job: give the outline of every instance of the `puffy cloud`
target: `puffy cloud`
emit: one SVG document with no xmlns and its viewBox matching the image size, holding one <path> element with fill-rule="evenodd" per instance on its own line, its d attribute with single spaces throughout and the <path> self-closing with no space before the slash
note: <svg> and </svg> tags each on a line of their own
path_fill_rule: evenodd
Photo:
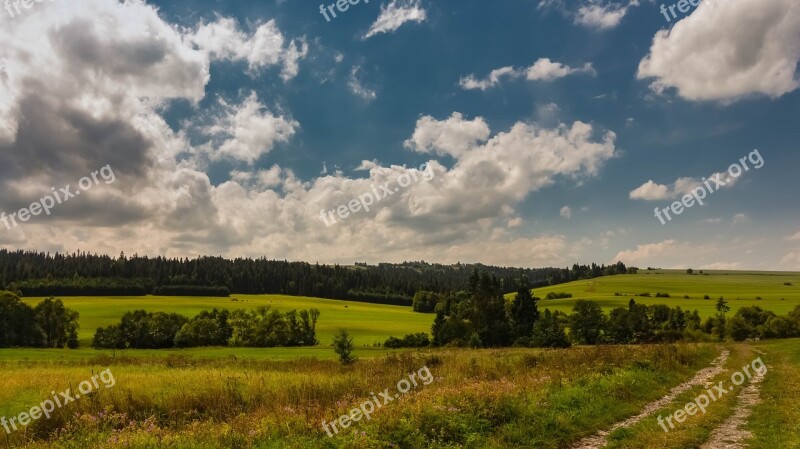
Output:
<svg viewBox="0 0 800 449">
<path fill-rule="evenodd" d="M 515 79 L 523 77 L 530 81 L 551 81 L 574 74 L 584 73 L 593 75 L 596 73 L 591 63 L 586 63 L 583 67 L 577 68 L 570 67 L 561 63 L 552 61 L 548 58 L 539 58 L 532 66 L 522 69 L 516 69 L 510 66 L 500 68 L 491 71 L 487 78 L 483 79 L 479 79 L 473 74 L 468 75 L 460 79 L 459 84 L 464 90 L 486 90 L 495 86 L 500 83 L 503 78 L 510 79 Z"/>
<path fill-rule="evenodd" d="M 220 17 L 214 22 L 199 25 L 193 35 L 189 36 L 189 41 L 201 51 L 209 55 L 210 59 L 219 60 L 237 61 L 242 60 L 247 61 L 251 72 L 256 72 L 260 69 L 282 64 L 281 77 L 287 81 L 295 77 L 299 70 L 299 60 L 303 59 L 308 53 L 308 44 L 302 39 L 298 41 L 292 40 L 287 44 L 285 38 L 279 29 L 275 21 L 271 20 L 257 27 L 254 33 L 250 37 L 240 29 L 237 22 L 230 18 Z"/>
<path fill-rule="evenodd" d="M 658 184 L 651 180 L 630 192 L 628 196 L 632 199 L 647 200 L 663 200 L 671 198 L 673 196 L 670 190 L 670 188 L 665 185 Z"/>
<path fill-rule="evenodd" d="M 564 16 L 573 20 L 574 24 L 597 30 L 606 30 L 614 28 L 618 26 L 631 8 L 639 5 L 639 0 L 632 0 L 626 4 L 623 2 L 605 2 L 602 0 L 590 0 L 572 1 L 568 2 L 564 0 L 539 0 L 538 9 L 546 11 L 551 10 L 556 10 L 561 12 Z"/>
<path fill-rule="evenodd" d="M 426 10 L 421 5 L 420 0 L 391 0 L 389 4 L 381 7 L 381 14 L 362 38 L 364 40 L 382 33 L 392 33 L 408 22 L 415 22 L 420 23 L 426 20 L 427 14 Z"/>
<path fill-rule="evenodd" d="M 800 231 L 799 231 L 791 236 L 787 237 L 787 240 L 792 241 L 800 241 Z"/>
<path fill-rule="evenodd" d="M 649 264 L 656 264 L 655 260 L 675 251 L 679 245 L 677 241 L 670 239 L 658 243 L 644 244 L 637 245 L 636 250 L 628 250 L 620 252 L 612 259 L 614 262 L 621 261 L 627 265 L 640 266 L 645 266 Z"/>
<path fill-rule="evenodd" d="M 582 68 L 573 68 L 560 63 L 551 61 L 549 58 L 541 58 L 526 70 L 526 76 L 528 80 L 535 81 L 550 81 L 568 76 L 572 74 L 579 73 L 596 74 L 591 63 L 586 63 Z"/>
<path fill-rule="evenodd" d="M 0 122 L 4 139 L 0 145 L 0 210 L 10 211 L 28 205 L 54 186 L 63 186 L 110 163 L 117 177 L 115 184 L 99 186 L 37 221 L 0 234 L 2 243 L 48 251 L 86 250 L 114 254 L 121 252 L 174 256 L 205 254 L 280 258 L 326 262 L 395 261 L 435 257 L 444 261 L 466 260 L 519 265 L 565 265 L 566 237 L 558 235 L 514 234 L 523 221 L 515 209 L 531 194 L 562 180 L 569 182 L 597 175 L 607 160 L 615 156 L 615 135 L 581 122 L 547 128 L 520 122 L 494 135 L 483 118 L 468 120 L 458 113 L 440 120 L 425 115 L 409 130 L 408 148 L 423 154 L 449 157 L 448 167 L 432 159 L 423 171 L 365 161 L 363 177 L 350 177 L 340 171 L 303 181 L 290 169 L 274 164 L 268 170 L 247 165 L 293 137 L 299 124 L 275 107 L 270 112 L 256 95 L 245 92 L 240 102 L 220 99 L 209 111 L 187 119 L 189 124 L 175 132 L 161 115 L 173 99 L 187 100 L 193 106 L 204 98 L 211 60 L 246 60 L 250 69 L 286 65 L 290 48 L 266 25 L 248 37 L 224 19 L 186 31 L 161 19 L 155 8 L 138 1 L 85 0 L 78 3 L 55 2 L 0 29 L 5 45 L 0 47 L 2 99 Z M 334 209 L 387 182 L 397 185 L 404 176 L 415 176 L 421 180 L 393 193 L 376 207 L 328 228 L 320 218 L 320 211 Z M 227 39 L 252 45 L 247 52 L 231 47 Z M 206 164 L 214 164 L 214 182 Z M 229 173 L 229 180 L 219 180 L 220 173 Z"/>
<path fill-rule="evenodd" d="M 560 210 L 560 216 L 567 219 L 570 219 L 572 215 L 572 209 L 568 206 L 563 206 Z"/>
<path fill-rule="evenodd" d="M 736 182 L 739 177 L 734 177 L 725 171 L 721 173 L 715 173 L 706 178 L 698 179 L 690 177 L 685 177 L 679 178 L 670 186 L 656 183 L 650 180 L 630 192 L 629 199 L 652 201 L 657 200 L 678 199 L 685 195 L 690 193 L 697 188 L 703 186 L 704 189 L 708 190 L 707 185 L 711 186 L 713 191 L 718 188 L 731 188 Z M 719 186 L 710 179 L 717 179 L 723 183 Z M 704 181 L 709 180 L 707 184 Z"/>
<path fill-rule="evenodd" d="M 478 143 L 486 141 L 490 134 L 490 129 L 484 120 L 480 117 L 473 120 L 464 120 L 462 113 L 453 113 L 451 117 L 443 121 L 439 121 L 430 116 L 426 116 L 419 119 L 412 137 L 405 142 L 406 147 L 422 153 L 433 153 L 458 157 L 475 147 Z"/>
<path fill-rule="evenodd" d="M 649 87 L 658 94 L 673 87 L 681 98 L 694 101 L 717 101 L 729 103 L 751 95 L 764 95 L 775 98 L 796 90 L 800 84 L 796 71 L 800 55 L 800 41 L 797 37 L 797 31 L 800 27 L 800 4 L 794 0 L 704 0 L 691 15 L 681 20 L 670 29 L 661 30 L 655 35 L 649 54 L 640 62 L 637 75 L 639 79 L 655 78 Z"/>
<path fill-rule="evenodd" d="M 206 146 L 206 151 L 210 153 L 211 158 L 216 160 L 227 158 L 252 164 L 262 156 L 272 150 L 275 144 L 281 142 L 287 142 L 295 133 L 300 124 L 296 121 L 271 114 L 259 101 L 254 91 L 240 105 L 231 105 L 221 98 L 219 101 L 223 111 L 214 118 L 213 123 L 205 127 L 201 132 L 212 137 L 215 144 Z"/>
<path fill-rule="evenodd" d="M 508 66 L 493 70 L 492 70 L 487 78 L 483 80 L 478 80 L 475 76 L 471 74 L 460 79 L 459 85 L 465 90 L 475 90 L 473 89 L 485 90 L 498 84 L 503 77 L 514 78 L 520 75 L 518 73 L 513 67 Z"/>
<path fill-rule="evenodd" d="M 575 23 L 584 26 L 601 30 L 616 28 L 627 13 L 629 8 L 635 6 L 639 5 L 638 0 L 633 0 L 627 5 L 622 5 L 610 3 L 605 5 L 593 2 L 580 7 L 575 16 Z"/>
</svg>

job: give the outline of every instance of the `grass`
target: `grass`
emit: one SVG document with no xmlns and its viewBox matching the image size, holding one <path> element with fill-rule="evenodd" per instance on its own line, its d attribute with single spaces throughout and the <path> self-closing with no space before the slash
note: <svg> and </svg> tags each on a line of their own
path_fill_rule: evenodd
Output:
<svg viewBox="0 0 800 449">
<path fill-rule="evenodd" d="M 749 442 L 751 447 L 788 448 L 800 448 L 800 410 L 797 406 L 800 401 L 800 343 L 796 340 L 783 340 L 760 343 L 756 347 L 764 353 L 762 357 L 767 364 L 769 372 L 762 384 L 761 403 L 754 407 L 748 430 L 754 433 L 754 438 Z"/>
<path fill-rule="evenodd" d="M 49 391 L 60 391 L 110 366 L 117 386 L 71 404 L 61 413 L 10 436 L 12 444 L 35 448 L 134 448 L 157 447 L 189 448 L 216 447 L 267 448 L 499 448 L 518 447 L 541 448 L 567 447 L 579 438 L 632 413 L 708 363 L 717 351 L 714 345 L 679 345 L 675 346 L 586 347 L 567 350 L 508 349 L 504 350 L 444 350 L 400 353 L 364 360 L 346 368 L 333 361 L 315 360 L 272 361 L 134 358 L 88 362 L 0 362 L 7 383 L 0 393 L 0 416 L 16 415 L 50 396 Z M 376 412 L 369 421 L 362 421 L 331 439 L 322 431 L 321 422 L 334 420 L 370 398 L 373 392 L 396 391 L 397 381 L 427 365 L 435 380 L 428 386 L 421 385 Z M 42 439 L 56 430 L 58 437 Z"/>
<path fill-rule="evenodd" d="M 597 301 L 607 311 L 617 307 L 627 307 L 628 301 L 633 297 L 638 304 L 666 304 L 674 307 L 679 306 L 685 310 L 697 310 L 702 317 L 714 316 L 716 299 L 723 297 L 728 301 L 733 313 L 741 307 L 756 305 L 780 315 L 785 315 L 800 304 L 800 273 L 778 272 L 751 272 L 707 271 L 702 274 L 687 275 L 684 271 L 672 270 L 643 271 L 636 275 L 619 275 L 579 281 L 534 290 L 535 296 L 543 298 L 550 292 L 560 292 L 571 293 L 574 297 L 567 299 L 542 300 L 539 304 L 540 309 L 547 309 L 569 313 L 576 302 L 581 299 Z M 656 293 L 668 293 L 670 298 L 655 298 Z M 649 293 L 651 297 L 636 296 L 642 293 Z M 507 298 L 513 298 L 514 294 L 509 294 Z M 705 300 L 706 294 L 711 299 Z"/>
<path fill-rule="evenodd" d="M 282 311 L 318 308 L 321 313 L 317 328 L 318 338 L 324 346 L 329 345 L 336 329 L 347 328 L 357 346 L 372 345 L 378 342 L 382 343 L 390 336 L 402 336 L 409 333 L 429 332 L 433 319 L 432 315 L 415 313 L 408 307 L 383 305 L 305 297 L 297 297 L 281 295 L 233 295 L 238 301 L 227 298 L 145 296 L 141 297 L 61 297 L 66 306 L 80 312 L 79 340 L 82 348 L 90 347 L 96 328 L 118 323 L 124 312 L 142 309 L 152 312 L 164 312 L 177 313 L 190 317 L 202 311 L 215 308 L 238 309 L 250 309 L 261 306 L 270 306 Z M 200 355 L 223 356 L 234 354 L 252 355 L 259 352 L 244 350 L 231 351 L 220 349 L 185 351 Z M 43 298 L 24 298 L 25 303 L 35 305 Z M 308 355 L 308 350 L 301 349 L 296 352 L 299 356 Z M 1 359 L 4 351 L 0 351 Z M 273 354 L 278 352 L 266 351 Z"/>
</svg>

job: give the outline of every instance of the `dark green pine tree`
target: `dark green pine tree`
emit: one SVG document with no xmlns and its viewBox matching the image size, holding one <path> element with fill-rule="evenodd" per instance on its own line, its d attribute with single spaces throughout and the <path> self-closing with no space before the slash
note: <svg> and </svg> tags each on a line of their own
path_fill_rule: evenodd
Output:
<svg viewBox="0 0 800 449">
<path fill-rule="evenodd" d="M 515 298 L 511 306 L 512 331 L 514 340 L 526 339 L 531 337 L 535 322 L 539 320 L 540 314 L 536 303 L 537 299 L 532 296 L 527 276 L 523 276 L 518 282 L 518 290 Z"/>
</svg>

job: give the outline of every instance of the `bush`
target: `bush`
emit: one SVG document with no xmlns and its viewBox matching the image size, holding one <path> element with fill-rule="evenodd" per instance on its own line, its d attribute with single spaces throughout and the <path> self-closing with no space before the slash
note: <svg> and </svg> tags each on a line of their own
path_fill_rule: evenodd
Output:
<svg viewBox="0 0 800 449">
<path fill-rule="evenodd" d="M 384 347 L 392 349 L 403 348 L 421 348 L 430 346 L 431 342 L 429 336 L 424 333 L 418 333 L 416 334 L 408 334 L 402 339 L 391 337 L 384 342 Z"/>
<path fill-rule="evenodd" d="M 436 306 L 441 299 L 441 296 L 437 293 L 429 291 L 418 291 L 414 296 L 412 300 L 412 307 L 415 312 L 426 313 L 435 313 Z"/>
<path fill-rule="evenodd" d="M 558 292 L 551 292 L 546 295 L 546 299 L 550 300 L 555 299 L 566 299 L 571 298 L 574 296 L 570 293 Z"/>
<path fill-rule="evenodd" d="M 65 307 L 61 300 L 53 298 L 46 299 L 33 308 L 21 301 L 18 295 L 11 292 L 0 292 L 0 347 L 13 347 L 62 348 L 66 346 L 72 349 L 78 348 L 77 332 L 78 328 L 78 313 Z"/>
<path fill-rule="evenodd" d="M 339 329 L 334 337 L 333 342 L 334 351 L 339 357 L 340 362 L 344 365 L 348 365 L 354 363 L 357 359 L 353 355 L 355 347 L 353 343 L 353 340 L 346 329 Z"/>
</svg>

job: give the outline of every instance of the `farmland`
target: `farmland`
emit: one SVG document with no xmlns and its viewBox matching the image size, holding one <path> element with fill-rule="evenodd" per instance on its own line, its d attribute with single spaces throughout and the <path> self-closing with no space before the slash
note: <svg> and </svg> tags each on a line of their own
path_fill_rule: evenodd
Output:
<svg viewBox="0 0 800 449">
<path fill-rule="evenodd" d="M 755 439 L 766 443 L 754 447 L 797 447 L 798 432 L 775 432 L 779 424 L 796 430 L 796 402 L 800 397 L 797 380 L 800 364 L 798 340 L 751 344 L 692 344 L 635 346 L 579 347 L 566 350 L 513 349 L 497 350 L 430 350 L 384 355 L 343 368 L 333 361 L 303 359 L 294 361 L 196 360 L 166 356 L 144 360 L 137 358 L 98 359 L 80 362 L 3 362 L 4 388 L 0 393 L 0 416 L 12 416 L 50 396 L 48 392 L 73 386 L 100 370 L 111 369 L 116 380 L 113 387 L 71 404 L 49 420 L 36 421 L 26 432 L 11 435 L 9 444 L 26 444 L 32 448 L 106 447 L 111 448 L 179 447 L 310 448 L 326 447 L 477 448 L 567 448 L 586 437 L 632 415 L 712 362 L 724 349 L 730 353 L 715 381 L 723 379 L 758 356 L 770 367 L 763 388 L 767 400 L 759 405 L 750 425 Z M 704 390 L 697 385 L 632 426 L 612 433 L 608 447 L 674 448 L 697 447 L 733 413 L 738 391 L 711 405 L 707 413 L 690 418 L 667 436 L 655 421 L 659 413 L 668 414 Z M 408 373 L 428 366 L 434 380 L 428 385 L 421 385 L 342 433 L 328 437 L 320 425 L 336 419 L 384 388 L 391 388 Z M 36 439 L 57 427 L 65 429 L 48 442 Z"/>
<path fill-rule="evenodd" d="M 641 271 L 635 275 L 610 276 L 536 289 L 535 296 L 543 298 L 538 307 L 569 313 L 577 300 L 584 299 L 598 302 L 606 311 L 616 307 L 626 307 L 632 297 L 638 303 L 647 305 L 666 304 L 672 307 L 679 306 L 685 310 L 698 310 L 702 318 L 715 314 L 715 300 L 724 296 L 733 312 L 744 306 L 757 306 L 783 316 L 800 303 L 800 274 L 789 272 L 751 272 L 707 271 L 702 274 L 687 275 L 685 271 L 669 270 Z M 571 293 L 573 298 L 545 300 L 547 293 Z M 670 298 L 656 298 L 657 293 L 668 293 Z M 650 297 L 637 296 L 642 293 L 649 293 Z M 706 294 L 711 299 L 705 300 Z"/>
<path fill-rule="evenodd" d="M 579 346 L 568 349 L 458 349 L 388 350 L 374 345 L 388 337 L 429 331 L 434 316 L 403 307 L 280 295 L 234 295 L 230 298 L 165 297 L 64 297 L 65 306 L 80 312 L 80 350 L 3 348 L 0 353 L 5 388 L 0 393 L 0 416 L 14 416 L 47 398 L 49 392 L 71 388 L 105 369 L 113 373 L 114 383 L 66 406 L 47 420 L 39 420 L 8 438 L 9 447 L 200 448 L 226 447 L 259 448 L 418 448 L 562 448 L 589 447 L 674 449 L 699 446 L 718 437 L 725 424 L 740 408 L 745 384 L 666 434 L 655 420 L 658 415 L 668 416 L 704 391 L 705 384 L 692 380 L 709 367 L 719 365 L 704 382 L 720 382 L 759 356 L 770 369 L 756 390 L 765 400 L 755 403 L 746 424 L 753 447 L 796 447 L 800 442 L 800 432 L 781 432 L 777 428 L 797 429 L 796 401 L 800 398 L 800 340 L 781 340 L 752 343 L 687 343 L 648 345 Z M 322 312 L 317 328 L 320 346 L 303 348 L 205 348 L 154 350 L 98 351 L 88 348 L 95 328 L 116 323 L 126 311 L 176 312 L 188 316 L 213 308 L 246 309 L 267 305 L 282 311 L 315 307 Z M 800 302 L 800 275 L 792 273 L 740 273 L 718 272 L 690 276 L 683 272 L 661 271 L 605 277 L 533 290 L 539 298 L 551 293 L 572 293 L 573 298 L 541 300 L 538 307 L 569 312 L 578 299 L 596 300 L 605 309 L 626 305 L 631 297 L 644 304 L 666 304 L 713 315 L 715 299 L 724 295 L 733 309 L 752 304 L 784 315 Z M 430 370 L 433 381 L 416 387 L 345 431 L 328 436 L 321 423 L 334 421 L 422 367 Z M 344 326 L 355 336 L 357 364 L 339 365 L 330 344 L 334 332 Z M 25 298 L 30 305 L 42 298 Z M 603 440 L 600 446 L 584 442 Z"/>
</svg>

